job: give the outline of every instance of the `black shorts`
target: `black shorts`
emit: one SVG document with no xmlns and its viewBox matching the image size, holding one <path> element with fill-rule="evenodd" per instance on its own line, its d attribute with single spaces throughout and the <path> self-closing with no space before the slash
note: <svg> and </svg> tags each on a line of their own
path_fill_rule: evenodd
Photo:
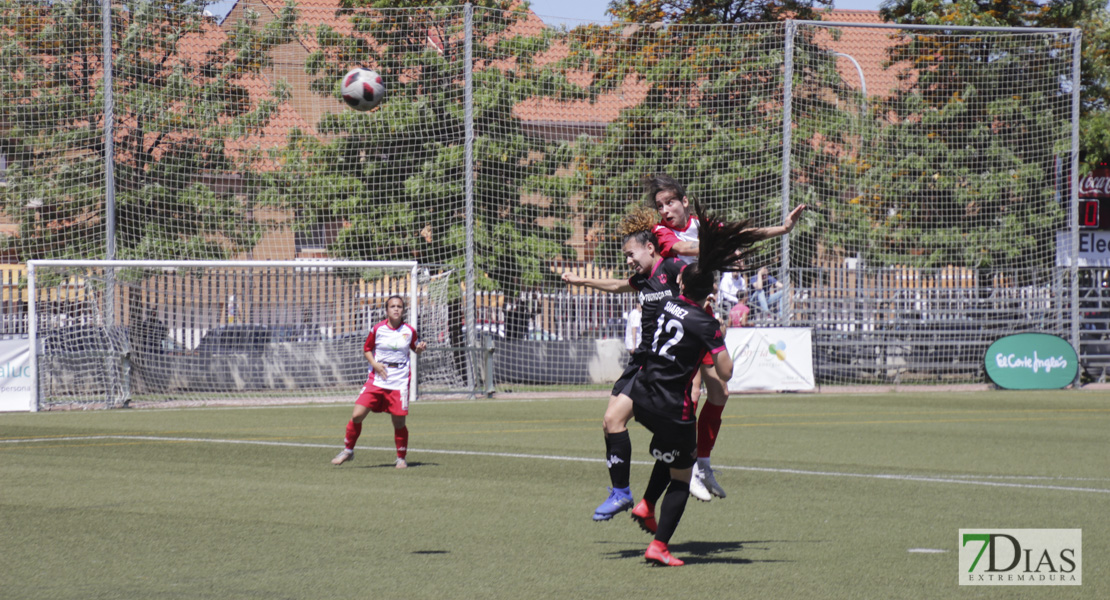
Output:
<svg viewBox="0 0 1110 600">
<path fill-rule="evenodd" d="M 611 392 L 611 396 L 618 396 L 623 393 L 626 393 L 628 388 L 635 376 L 641 370 L 640 360 L 634 355 L 632 359 L 620 377 L 616 382 Z"/>
<path fill-rule="evenodd" d="M 696 437 L 697 433 L 696 421 L 680 422 L 670 417 L 666 417 L 645 409 L 638 404 L 633 404 L 634 418 L 654 434 L 649 445 L 652 457 L 667 464 L 670 468 L 683 469 L 692 467 L 696 461 L 697 447 Z"/>
</svg>

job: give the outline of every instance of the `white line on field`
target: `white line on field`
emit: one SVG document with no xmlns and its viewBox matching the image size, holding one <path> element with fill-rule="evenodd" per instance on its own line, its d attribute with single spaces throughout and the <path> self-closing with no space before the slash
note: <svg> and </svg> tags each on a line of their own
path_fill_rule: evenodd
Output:
<svg viewBox="0 0 1110 600">
<path fill-rule="evenodd" d="M 793 475 L 858 478 L 925 483 L 938 483 L 1024 489 L 1110 494 L 1110 489 L 1017 483 L 971 479 L 976 476 L 945 476 L 941 477 L 872 473 L 853 473 L 762 467 L 714 465 L 714 470 L 732 470 Z M 275 441 L 149 436 L 102 435 L 0 440 L 0 442 L 13 444 L 70 441 L 113 440 L 128 440 L 162 442 L 207 443 L 330 449 L 335 449 L 337 445 Z M 603 463 L 604 459 L 553 455 L 456 450 L 409 448 L 417 453 L 505 458 L 518 458 L 554 461 Z M 364 447 L 363 450 L 393 452 L 395 447 Z M 652 465 L 651 461 L 632 461 L 633 464 Z M 985 479 L 992 476 L 977 476 Z"/>
</svg>

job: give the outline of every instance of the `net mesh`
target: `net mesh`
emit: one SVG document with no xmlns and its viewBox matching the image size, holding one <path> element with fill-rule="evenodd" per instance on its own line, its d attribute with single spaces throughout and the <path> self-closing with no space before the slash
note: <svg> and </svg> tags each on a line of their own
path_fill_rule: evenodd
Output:
<svg viewBox="0 0 1110 600">
<path fill-rule="evenodd" d="M 1074 231 L 1065 184 L 1071 165 L 1071 116 L 1072 38 L 1069 32 L 1009 32 L 914 30 L 803 25 L 796 39 L 807 49 L 798 54 L 826 78 L 805 78 L 795 89 L 793 115 L 800 144 L 807 148 L 794 154 L 792 196 L 814 205 L 804 232 L 791 242 L 803 255 L 791 257 L 791 274 L 798 291 L 793 304 L 796 322 L 813 325 L 816 335 L 818 376 L 830 382 L 849 380 L 910 381 L 981 380 L 983 359 L 990 342 L 1013 332 L 1036 331 L 1067 336 L 1071 271 L 1057 264 L 1057 236 Z M 800 164 L 808 153 L 821 157 Z"/>
<path fill-rule="evenodd" d="M 439 390 L 486 390 L 490 385 L 602 383 L 613 373 L 595 364 L 621 362 L 624 317 L 634 298 L 563 285 L 558 276 L 567 269 L 588 277 L 628 277 L 613 228 L 621 216 L 644 201 L 641 177 L 665 172 L 679 178 L 696 204 L 762 226 L 779 225 L 790 208 L 804 202 L 811 208 L 792 235 L 761 244 L 745 280 L 764 267 L 785 286 L 766 306 L 751 296 L 752 325 L 813 327 L 819 383 L 981 381 L 982 350 L 993 338 L 1018 328 L 1072 336 L 1076 284 L 1097 287 L 1103 278 L 1057 260 L 1062 238 L 1074 233 L 1070 193 L 1073 33 L 1054 31 L 979 32 L 835 26 L 801 22 L 730 26 L 576 23 L 552 27 L 524 8 L 352 9 L 330 0 L 294 5 L 268 0 L 240 0 L 218 17 L 206 16 L 202 2 L 114 3 L 111 7 L 111 95 L 105 95 L 101 4 L 89 1 L 52 3 L 0 0 L 4 46 L 0 76 L 5 254 L 14 264 L 37 258 L 418 260 L 428 271 L 427 295 L 437 299 L 437 342 L 449 350 L 424 356 Z M 339 79 L 354 66 L 375 69 L 386 81 L 387 99 L 372 112 L 353 111 L 340 100 Z"/>
<path fill-rule="evenodd" d="M 174 266 L 141 267 L 100 262 L 83 265 L 36 264 L 34 277 L 39 399 L 44 408 L 69 405 L 116 406 L 174 402 L 185 405 L 214 404 L 248 398 L 293 402 L 319 401 L 334 397 L 351 397 L 368 376 L 363 344 L 370 327 L 384 319 L 387 298 L 399 294 L 409 307 L 419 306 L 415 323 L 428 348 L 427 373 L 417 370 L 421 385 L 434 389 L 443 377 L 438 368 L 444 353 L 441 308 L 425 277 L 418 277 L 418 298 L 410 293 L 411 268 L 369 263 L 355 267 L 334 267 L 324 261 L 300 266 L 212 266 L 181 268 Z M 421 325 L 419 317 L 427 315 L 428 322 Z"/>
</svg>

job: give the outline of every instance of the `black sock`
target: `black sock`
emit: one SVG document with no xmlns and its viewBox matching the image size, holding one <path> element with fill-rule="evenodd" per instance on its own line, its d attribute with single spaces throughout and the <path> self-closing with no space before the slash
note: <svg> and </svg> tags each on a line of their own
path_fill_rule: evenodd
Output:
<svg viewBox="0 0 1110 600">
<path fill-rule="evenodd" d="M 661 461 L 656 461 L 646 489 L 643 495 L 643 499 L 653 506 L 658 502 L 659 498 L 663 495 L 671 481 L 670 469 L 666 464 Z"/>
<path fill-rule="evenodd" d="M 617 433 L 611 433 L 606 436 L 606 461 L 610 476 L 612 488 L 620 489 L 628 488 L 630 479 L 631 443 L 627 430 Z"/>
<path fill-rule="evenodd" d="M 654 539 L 665 544 L 669 542 L 684 512 L 689 494 L 689 483 L 676 480 L 671 480 L 662 502 L 657 532 Z"/>
</svg>

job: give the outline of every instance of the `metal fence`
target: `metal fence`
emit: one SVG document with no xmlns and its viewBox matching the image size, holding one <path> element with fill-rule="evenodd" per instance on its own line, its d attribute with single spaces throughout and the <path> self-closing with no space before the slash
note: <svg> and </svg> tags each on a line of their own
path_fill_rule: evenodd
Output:
<svg viewBox="0 0 1110 600">
<path fill-rule="evenodd" d="M 524 341 L 541 353 L 553 345 L 620 337 L 632 298 L 568 289 L 557 278 L 568 267 L 626 276 L 611 229 L 622 212 L 641 202 L 640 175 L 667 171 L 685 180 L 690 196 L 705 207 L 764 226 L 778 224 L 791 207 L 806 202 L 812 209 L 793 235 L 763 245 L 752 266 L 768 266 L 785 285 L 783 301 L 767 314 L 753 306 L 752 325 L 812 327 L 819 381 L 826 384 L 966 381 L 982 379 L 982 350 L 1009 331 L 1038 331 L 1061 336 L 1076 346 L 1095 378 L 1109 360 L 1105 271 L 1080 267 L 1076 191 L 1079 35 L 1073 30 L 931 27 L 801 21 L 733 26 L 633 26 L 548 28 L 530 12 L 473 8 L 350 10 L 326 2 L 298 8 L 261 0 L 240 0 L 225 18 L 204 17 L 190 2 L 149 6 L 150 14 L 105 2 L 42 3 L 6 0 L 1 5 L 15 20 L 6 40 L 26 50 L 9 70 L 52 82 L 35 88 L 6 81 L 0 132 L 19 131 L 5 147 L 2 198 L 10 228 L 5 250 L 12 263 L 37 258 L 210 259 L 374 258 L 419 261 L 452 273 L 448 302 L 429 337 L 477 357 L 487 340 Z M 262 322 L 304 321 L 322 287 L 263 278 L 244 283 L 211 281 L 181 292 L 224 307 L 222 314 L 198 315 L 186 305 L 166 308 L 178 331 L 200 331 L 228 317 L 228 302 Z M 353 65 L 378 69 L 387 80 L 388 99 L 372 113 L 354 113 L 338 100 L 338 77 Z M 25 299 L 17 268 L 3 270 L 0 326 L 7 335 L 25 331 Z M 102 64 L 105 72 L 76 78 L 64 64 Z M 157 277 L 137 285 L 138 294 L 161 294 Z M 43 26 L 65 22 L 82 34 Z M 252 307 L 266 297 L 266 315 Z"/>
</svg>

